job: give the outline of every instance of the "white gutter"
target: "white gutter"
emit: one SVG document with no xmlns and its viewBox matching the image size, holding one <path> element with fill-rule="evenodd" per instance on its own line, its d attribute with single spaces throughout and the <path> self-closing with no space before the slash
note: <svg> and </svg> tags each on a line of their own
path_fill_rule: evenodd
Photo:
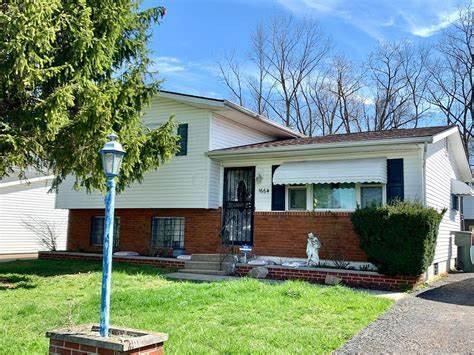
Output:
<svg viewBox="0 0 474 355">
<path fill-rule="evenodd" d="M 52 180 L 54 179 L 54 175 L 50 175 L 50 176 L 39 177 L 21 180 L 19 180 L 3 183 L 0 182 L 0 188 L 4 188 L 13 186 L 22 185 L 32 184 L 33 183 L 45 181 Z"/>
<path fill-rule="evenodd" d="M 336 148 L 355 147 L 369 146 L 386 145 L 401 144 L 432 143 L 433 137 L 431 136 L 426 136 L 424 137 L 416 137 L 393 139 L 374 140 L 338 142 L 339 143 L 309 144 L 293 145 L 255 148 L 257 147 L 244 148 L 240 148 L 217 151 L 209 151 L 207 155 L 214 158 L 250 155 L 258 155 L 263 153 L 288 152 L 293 152 L 313 150 L 320 150 Z"/>
<path fill-rule="evenodd" d="M 424 142 L 422 149 L 422 198 L 422 202 L 425 207 L 427 205 L 426 182 L 427 184 L 426 177 L 426 170 L 427 150 L 427 142 Z"/>
</svg>

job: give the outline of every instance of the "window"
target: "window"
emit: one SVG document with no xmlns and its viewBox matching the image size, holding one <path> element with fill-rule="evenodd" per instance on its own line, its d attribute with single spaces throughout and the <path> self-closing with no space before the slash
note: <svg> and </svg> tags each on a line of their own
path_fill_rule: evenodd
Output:
<svg viewBox="0 0 474 355">
<path fill-rule="evenodd" d="M 91 222 L 91 232 L 90 239 L 91 245 L 96 246 L 102 246 L 103 242 L 104 231 L 105 217 L 103 216 L 93 216 Z M 114 247 L 118 247 L 119 243 L 119 239 L 120 221 L 119 217 L 115 217 L 114 224 L 114 234 L 113 238 L 114 242 L 113 243 Z"/>
<path fill-rule="evenodd" d="M 313 188 L 313 203 L 315 209 L 339 209 L 352 210 L 356 208 L 355 184 L 351 183 L 334 183 L 330 184 L 315 184 Z"/>
<path fill-rule="evenodd" d="M 377 207 L 382 206 L 383 202 L 383 190 L 382 186 L 361 186 L 360 190 L 361 194 L 361 206 L 362 208 L 367 207 Z"/>
<path fill-rule="evenodd" d="M 179 146 L 179 151 L 175 154 L 178 156 L 183 156 L 187 155 L 188 132 L 188 125 L 187 123 L 185 124 L 179 124 L 177 132 L 178 137 L 179 135 L 179 140 L 178 144 Z"/>
<path fill-rule="evenodd" d="M 459 196 L 454 194 L 451 195 L 452 205 L 452 209 L 458 211 L 459 209 Z"/>
<path fill-rule="evenodd" d="M 306 201 L 306 187 L 304 186 L 289 186 L 288 189 L 288 209 L 291 210 L 306 210 L 307 206 Z"/>
<path fill-rule="evenodd" d="M 152 246 L 155 247 L 161 248 L 184 249 L 184 217 L 153 217 L 152 222 Z"/>
</svg>

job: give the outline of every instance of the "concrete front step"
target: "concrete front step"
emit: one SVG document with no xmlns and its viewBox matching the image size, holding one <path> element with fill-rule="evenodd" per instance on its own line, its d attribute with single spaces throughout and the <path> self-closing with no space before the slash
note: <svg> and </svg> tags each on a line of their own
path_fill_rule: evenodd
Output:
<svg viewBox="0 0 474 355">
<path fill-rule="evenodd" d="M 219 262 L 198 261 L 196 261 L 192 260 L 190 261 L 186 261 L 185 264 L 185 269 L 192 269 L 211 270 L 220 270 L 221 266 L 221 263 Z"/>
<path fill-rule="evenodd" d="M 169 279 L 176 280 L 188 281 L 201 282 L 206 282 L 227 281 L 238 280 L 239 277 L 219 275 L 198 274 L 190 273 L 177 272 L 173 273 L 167 274 L 164 276 Z"/>
<path fill-rule="evenodd" d="M 192 254 L 191 259 L 191 261 L 197 261 L 216 262 L 220 262 L 221 260 L 221 255 L 219 254 Z"/>
<path fill-rule="evenodd" d="M 226 275 L 225 271 L 218 270 L 200 269 L 182 269 L 181 268 L 180 273 L 201 274 L 208 275 L 222 275 L 222 276 Z"/>
</svg>

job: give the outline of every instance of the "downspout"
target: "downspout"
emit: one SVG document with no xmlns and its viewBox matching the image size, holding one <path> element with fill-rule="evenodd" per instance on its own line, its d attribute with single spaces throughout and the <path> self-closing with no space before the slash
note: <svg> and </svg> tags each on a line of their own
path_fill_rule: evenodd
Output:
<svg viewBox="0 0 474 355">
<path fill-rule="evenodd" d="M 426 170 L 427 146 L 427 142 L 425 141 L 423 145 L 422 156 L 423 161 L 422 172 L 422 202 L 425 207 L 427 205 L 426 186 Z"/>
</svg>

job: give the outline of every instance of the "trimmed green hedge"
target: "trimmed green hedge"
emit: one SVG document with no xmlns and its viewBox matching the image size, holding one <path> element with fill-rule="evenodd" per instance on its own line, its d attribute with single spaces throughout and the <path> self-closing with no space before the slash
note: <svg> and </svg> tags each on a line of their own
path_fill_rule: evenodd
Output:
<svg viewBox="0 0 474 355">
<path fill-rule="evenodd" d="M 418 203 L 410 202 L 399 202 L 394 204 L 381 207 L 369 207 L 356 210 L 351 217 L 353 225 L 360 238 L 360 245 L 367 255 L 370 262 L 374 263 L 378 268 L 379 272 L 389 275 L 402 275 L 417 276 L 423 274 L 433 261 L 439 225 L 445 211 L 441 213 L 432 208 L 425 207 Z"/>
</svg>

